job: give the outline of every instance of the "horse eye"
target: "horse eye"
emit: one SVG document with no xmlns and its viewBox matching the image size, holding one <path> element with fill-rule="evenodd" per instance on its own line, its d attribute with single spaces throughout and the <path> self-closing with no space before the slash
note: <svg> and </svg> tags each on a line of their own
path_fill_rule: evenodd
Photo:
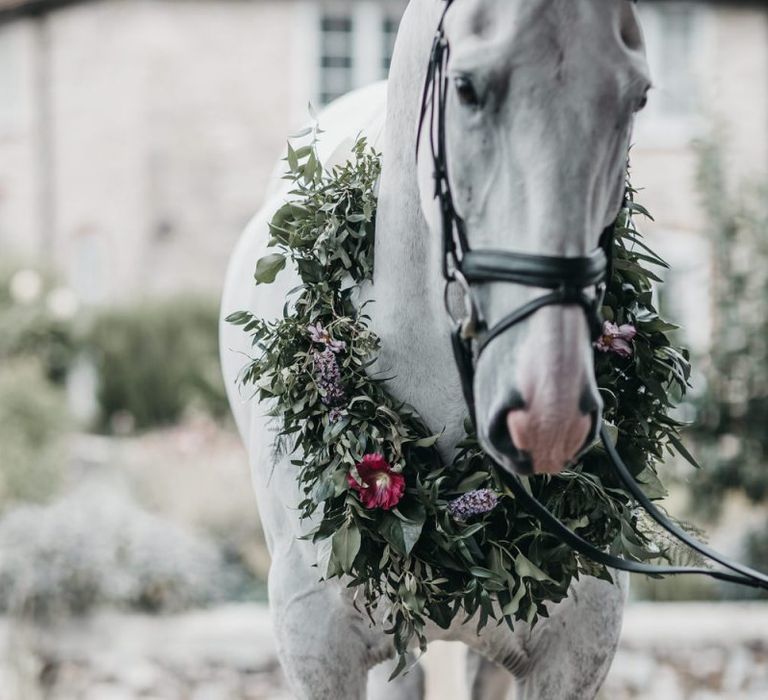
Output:
<svg viewBox="0 0 768 700">
<path fill-rule="evenodd" d="M 461 104 L 468 106 L 475 107 L 479 106 L 480 102 L 477 92 L 471 80 L 465 76 L 460 76 L 455 79 L 455 86 L 458 98 Z"/>
<path fill-rule="evenodd" d="M 643 110 L 646 106 L 648 102 L 648 95 L 647 90 L 640 99 L 638 99 L 635 106 L 635 112 L 639 112 Z"/>
</svg>

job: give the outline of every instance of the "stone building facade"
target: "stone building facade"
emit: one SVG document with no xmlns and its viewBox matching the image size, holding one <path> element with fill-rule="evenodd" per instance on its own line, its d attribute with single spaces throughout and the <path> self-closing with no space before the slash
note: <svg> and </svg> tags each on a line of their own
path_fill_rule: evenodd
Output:
<svg viewBox="0 0 768 700">
<path fill-rule="evenodd" d="M 142 294 L 218 289 L 232 244 L 255 209 L 288 133 L 306 118 L 308 100 L 321 103 L 349 89 L 384 77 L 404 0 L 35 0 L 0 0 L 0 248 L 3 258 L 15 257 L 57 266 L 85 303 L 117 303 Z M 646 188 L 643 199 L 658 217 L 651 231 L 680 274 L 672 283 L 705 285 L 706 247 L 698 236 L 702 228 L 694 185 L 696 157 L 691 141 L 709 137 L 717 124 L 734 180 L 765 174 L 768 169 L 768 12 L 767 3 L 654 1 L 640 3 L 656 87 L 649 106 L 638 122 L 633 159 L 636 183 Z M 705 318 L 698 332 L 707 335 Z"/>
<path fill-rule="evenodd" d="M 223 279 L 225 263 L 239 233 L 258 206 L 266 183 L 288 134 L 308 118 L 307 106 L 383 76 L 403 2 L 319 3 L 309 0 L 107 0 L 73 3 L 22 3 L 5 0 L 0 7 L 27 5 L 37 12 L 0 15 L 0 248 L 4 256 L 57 266 L 85 303 L 118 303 L 135 295 L 193 290 L 216 291 Z"/>
</svg>

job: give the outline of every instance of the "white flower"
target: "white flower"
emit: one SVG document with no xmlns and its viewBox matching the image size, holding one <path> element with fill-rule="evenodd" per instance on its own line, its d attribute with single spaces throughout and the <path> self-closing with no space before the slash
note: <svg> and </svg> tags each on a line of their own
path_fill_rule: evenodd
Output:
<svg viewBox="0 0 768 700">
<path fill-rule="evenodd" d="M 42 291 L 43 285 L 42 277 L 37 271 L 30 269 L 23 269 L 18 271 L 12 276 L 9 286 L 11 296 L 14 302 L 27 305 L 33 303 L 39 298 Z"/>
<path fill-rule="evenodd" d="M 52 316 L 58 320 L 65 321 L 71 320 L 77 313 L 79 309 L 79 301 L 74 291 L 66 287 L 58 287 L 50 292 L 46 300 L 48 310 Z"/>
</svg>

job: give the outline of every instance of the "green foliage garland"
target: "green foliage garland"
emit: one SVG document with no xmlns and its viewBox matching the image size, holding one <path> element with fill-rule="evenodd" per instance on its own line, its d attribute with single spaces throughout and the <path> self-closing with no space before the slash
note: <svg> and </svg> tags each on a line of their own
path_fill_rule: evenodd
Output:
<svg viewBox="0 0 768 700">
<path fill-rule="evenodd" d="M 293 184 L 290 201 L 275 214 L 270 226 L 272 254 L 257 262 L 256 283 L 270 283 L 288 263 L 296 268 L 303 284 L 293 290 L 280 320 L 266 321 L 244 310 L 228 317 L 252 336 L 255 357 L 240 376 L 283 422 L 281 436 L 289 442 L 304 497 L 299 506 L 302 517 L 316 516 L 319 522 L 311 537 L 318 544 L 320 573 L 327 578 L 344 576 L 369 614 L 378 609 L 403 664 L 405 651 L 415 638 L 423 645 L 427 620 L 447 628 L 456 617 L 475 619 L 479 630 L 491 620 L 533 623 L 546 612 L 545 603 L 563 600 L 573 579 L 585 573 L 611 580 L 608 571 L 579 555 L 543 530 L 538 520 L 519 508 L 495 465 L 484 455 L 471 433 L 460 446 L 452 464 L 441 464 L 434 446 L 438 438 L 411 408 L 396 402 L 383 382 L 368 373 L 380 347 L 363 309 L 353 303 L 354 288 L 372 279 L 377 184 L 381 158 L 359 139 L 350 162 L 327 171 L 322 168 L 313 145 L 288 150 L 288 178 Z M 666 450 L 681 449 L 678 423 L 668 415 L 676 396 L 685 393 L 690 369 L 686 353 L 673 346 L 668 335 L 675 327 L 662 319 L 652 305 L 652 282 L 658 279 L 648 266 L 666 266 L 642 241 L 631 216 L 646 213 L 628 185 L 626 205 L 616 223 L 614 271 L 605 300 L 605 318 L 637 328 L 631 357 L 596 352 L 597 377 L 605 403 L 604 417 L 614 431 L 622 455 L 653 498 L 665 495 L 654 466 Z M 575 467 L 559 476 L 527 478 L 528 487 L 558 517 L 596 545 L 635 560 L 659 555 L 650 531 L 634 510 L 634 503 L 613 478 L 604 451 L 596 444 Z M 347 481 L 365 454 L 380 453 L 407 482 L 402 500 L 391 510 L 366 508 Z M 327 384 L 318 380 L 318 346 L 307 329 L 317 323 L 344 349 L 336 353 L 342 396 L 330 396 Z M 497 507 L 463 521 L 452 517 L 449 505 L 455 498 L 484 487 L 499 495 Z"/>
</svg>

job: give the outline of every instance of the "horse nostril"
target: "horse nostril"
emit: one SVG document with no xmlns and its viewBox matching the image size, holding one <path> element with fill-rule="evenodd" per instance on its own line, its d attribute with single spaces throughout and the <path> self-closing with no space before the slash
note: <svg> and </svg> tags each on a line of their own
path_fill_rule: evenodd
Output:
<svg viewBox="0 0 768 700">
<path fill-rule="evenodd" d="M 493 446 L 503 454 L 508 455 L 512 454 L 516 449 L 512 441 L 510 434 L 508 430 L 506 417 L 509 411 L 505 409 L 496 413 L 490 424 L 488 434 L 489 439 Z"/>
<path fill-rule="evenodd" d="M 586 385 L 583 390 L 579 400 L 579 410 L 584 414 L 593 414 L 601 412 L 603 406 L 601 397 L 594 387 Z"/>
<path fill-rule="evenodd" d="M 507 417 L 512 411 L 525 411 L 525 403 L 522 397 L 518 392 L 514 392 L 509 401 L 495 412 L 490 422 L 488 430 L 488 440 L 498 452 L 513 459 L 517 469 L 520 473 L 529 474 L 533 472 L 530 458 L 527 454 L 514 444 L 508 428 Z"/>
</svg>

